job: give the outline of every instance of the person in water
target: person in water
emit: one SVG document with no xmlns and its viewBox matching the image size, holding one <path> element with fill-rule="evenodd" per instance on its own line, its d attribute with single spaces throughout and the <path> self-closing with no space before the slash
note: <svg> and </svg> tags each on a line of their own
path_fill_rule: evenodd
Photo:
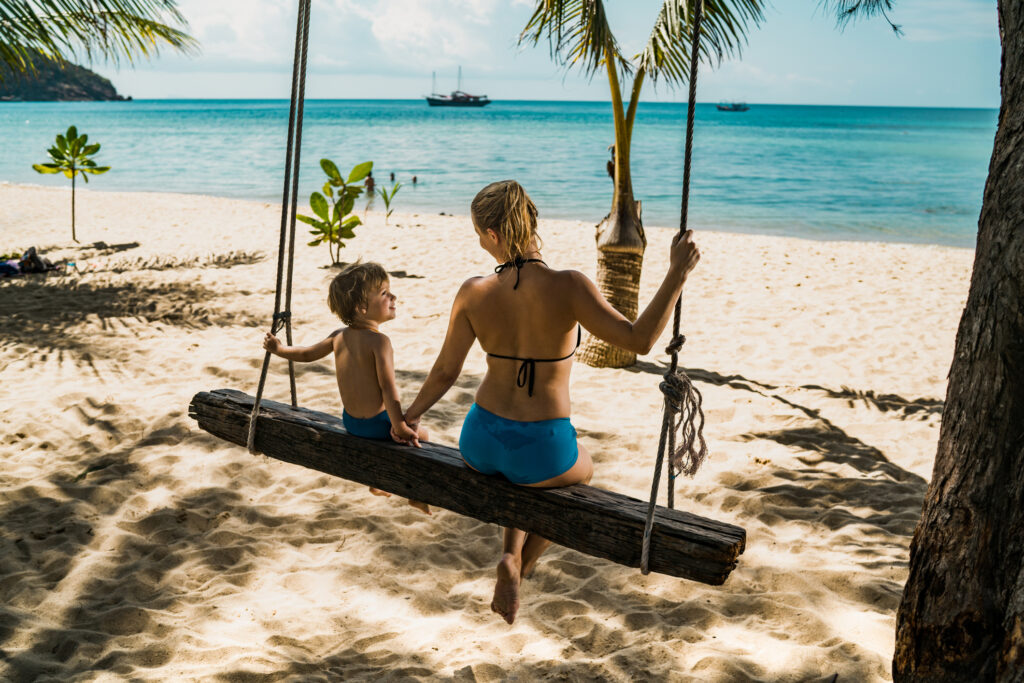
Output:
<svg viewBox="0 0 1024 683">
<path fill-rule="evenodd" d="M 423 414 L 449 390 L 460 374 L 466 355 L 477 338 L 487 354 L 487 369 L 462 428 L 459 444 L 466 465 L 484 474 L 501 474 L 515 484 L 533 487 L 556 487 L 589 482 L 593 472 L 591 456 L 579 443 L 570 419 L 569 380 L 573 356 L 580 342 L 581 328 L 612 344 L 642 354 L 648 353 L 665 327 L 688 274 L 701 258 L 690 231 L 673 239 L 668 270 L 656 294 L 634 323 L 628 320 L 605 300 L 593 282 L 578 271 L 556 269 L 543 260 L 537 228 L 537 208 L 519 183 L 507 179 L 484 187 L 471 203 L 471 218 L 481 246 L 499 264 L 492 275 L 470 278 L 462 284 L 453 303 L 447 335 L 427 379 L 405 415 L 405 422 L 415 430 Z M 491 609 L 512 624 L 518 611 L 520 580 L 529 575 L 550 541 L 514 528 L 506 528 Z"/>
<path fill-rule="evenodd" d="M 393 349 L 389 338 L 378 330 L 381 325 L 395 318 L 397 297 L 391 292 L 388 274 L 380 264 L 369 262 L 357 263 L 346 266 L 331 282 L 328 295 L 328 306 L 347 326 L 334 331 L 321 341 L 311 346 L 285 346 L 271 332 L 265 335 L 263 347 L 272 354 L 296 362 L 312 362 L 333 354 L 337 381 L 343 407 L 342 417 L 345 428 L 352 435 L 369 439 L 392 439 L 418 446 L 420 440 L 427 440 L 429 435 L 424 428 L 412 429 L 404 421 L 394 370 Z M 431 511 L 425 503 L 409 500 L 410 504 L 429 515 Z M 387 492 L 371 487 L 370 491 L 376 495 L 389 496 Z"/>
</svg>

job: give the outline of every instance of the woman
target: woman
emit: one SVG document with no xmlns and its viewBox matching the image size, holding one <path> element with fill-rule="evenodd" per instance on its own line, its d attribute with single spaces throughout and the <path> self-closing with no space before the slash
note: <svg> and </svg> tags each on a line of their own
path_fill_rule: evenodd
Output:
<svg viewBox="0 0 1024 683">
<path fill-rule="evenodd" d="M 630 322 L 604 299 L 592 281 L 577 271 L 551 269 L 542 259 L 535 206 L 518 182 L 507 180 L 487 185 L 473 200 L 470 214 L 482 248 L 500 263 L 493 275 L 467 279 L 456 295 L 444 344 L 421 390 L 406 413 L 406 422 L 415 430 L 421 417 L 457 380 L 467 354 L 476 338 L 487 353 L 488 368 L 462 428 L 459 447 L 468 466 L 485 474 L 502 474 L 515 484 L 536 487 L 557 487 L 590 482 L 593 467 L 590 455 L 577 441 L 570 419 L 569 380 L 573 356 L 579 344 L 581 327 L 611 344 L 642 354 L 648 353 L 663 330 L 687 276 L 701 257 L 690 232 L 673 240 L 669 270 L 653 299 L 635 322 Z M 520 578 L 529 574 L 550 541 L 517 529 L 506 528 L 491 609 L 511 624 L 518 610 Z"/>
</svg>

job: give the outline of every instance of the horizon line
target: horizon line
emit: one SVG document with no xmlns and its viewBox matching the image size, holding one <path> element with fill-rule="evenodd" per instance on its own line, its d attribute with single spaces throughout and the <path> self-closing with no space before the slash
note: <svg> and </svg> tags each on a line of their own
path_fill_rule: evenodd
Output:
<svg viewBox="0 0 1024 683">
<path fill-rule="evenodd" d="M 0 105 L 9 104 L 68 104 L 146 102 L 164 102 L 168 101 L 195 102 L 289 102 L 287 97 L 155 97 L 138 98 L 126 95 L 124 100 L 0 100 Z M 834 104 L 812 103 L 762 102 L 744 101 L 747 105 L 765 107 L 823 107 L 911 109 L 936 109 L 999 110 L 1001 106 L 955 105 L 912 105 L 890 104 Z M 306 97 L 305 102 L 422 102 L 426 95 L 412 98 L 324 98 Z M 554 103 L 577 104 L 608 104 L 611 100 L 605 99 L 584 100 L 562 99 L 492 99 L 489 103 Z M 686 101 L 671 102 L 659 101 L 641 101 L 639 105 L 688 105 Z M 697 101 L 697 105 L 716 105 L 720 103 L 741 100 L 718 100 L 714 101 Z"/>
</svg>

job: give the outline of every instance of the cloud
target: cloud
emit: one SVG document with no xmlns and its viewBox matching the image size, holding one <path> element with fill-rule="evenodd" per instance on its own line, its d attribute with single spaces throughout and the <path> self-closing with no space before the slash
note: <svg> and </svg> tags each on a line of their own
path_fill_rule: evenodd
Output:
<svg viewBox="0 0 1024 683">
<path fill-rule="evenodd" d="M 477 59 L 489 54 L 491 45 L 485 29 L 490 25 L 496 4 L 487 0 L 379 0 L 371 22 L 372 35 L 392 60 L 416 63 L 428 63 L 438 66 L 447 66 L 471 59 Z"/>
<path fill-rule="evenodd" d="M 495 51 L 506 46 L 494 44 L 493 38 L 496 14 L 508 6 L 530 4 L 530 0 L 510 0 L 504 3 L 485 0 L 313 0 L 311 15 L 309 64 L 312 69 L 337 70 L 357 63 L 363 71 L 390 71 L 416 65 L 426 68 L 443 68 L 461 64 L 475 64 L 478 71 L 494 63 Z M 179 0 L 179 7 L 190 24 L 190 31 L 201 43 L 201 53 L 198 58 L 186 61 L 166 53 L 183 70 L 266 71 L 288 68 L 294 54 L 295 0 L 216 0 Z"/>
<path fill-rule="evenodd" d="M 908 0 L 903 5 L 897 5 L 897 12 L 891 19 L 903 28 L 905 40 L 915 42 L 934 42 L 952 40 L 998 38 L 998 17 L 995 2 L 983 0 Z"/>
<path fill-rule="evenodd" d="M 258 4 L 248 0 L 218 0 L 212 3 L 205 0 L 179 0 L 179 8 L 190 24 L 192 34 L 200 40 L 202 52 L 201 59 L 232 62 L 242 62 L 260 65 L 277 64 L 291 60 L 294 43 L 294 2 L 287 0 L 261 0 Z"/>
</svg>

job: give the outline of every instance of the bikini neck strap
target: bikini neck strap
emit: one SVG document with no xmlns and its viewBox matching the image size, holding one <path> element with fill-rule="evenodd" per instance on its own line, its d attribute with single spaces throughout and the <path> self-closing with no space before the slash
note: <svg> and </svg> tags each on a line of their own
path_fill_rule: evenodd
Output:
<svg viewBox="0 0 1024 683">
<path fill-rule="evenodd" d="M 519 282 L 521 268 L 528 263 L 541 263 L 547 265 L 541 258 L 526 258 L 518 256 L 513 259 L 505 262 L 495 267 L 494 272 L 499 274 L 508 268 L 514 268 L 516 272 L 516 278 L 513 289 L 517 289 Z"/>
</svg>

